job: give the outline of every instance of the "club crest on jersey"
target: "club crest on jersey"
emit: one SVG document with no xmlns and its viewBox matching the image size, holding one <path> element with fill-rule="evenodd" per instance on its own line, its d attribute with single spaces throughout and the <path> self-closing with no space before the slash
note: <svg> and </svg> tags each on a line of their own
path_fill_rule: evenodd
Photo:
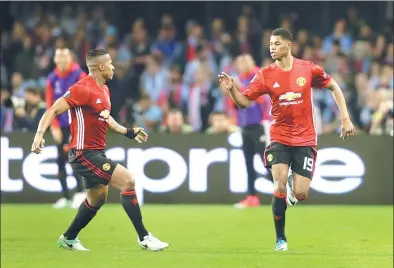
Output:
<svg viewBox="0 0 394 268">
<path fill-rule="evenodd" d="M 267 157 L 267 161 L 270 162 L 274 159 L 273 158 L 272 154 L 268 154 Z"/>
<path fill-rule="evenodd" d="M 108 122 L 109 117 L 110 113 L 106 108 L 105 110 L 101 111 L 99 115 L 100 115 L 99 121 L 100 120 L 107 122 Z"/>
<path fill-rule="evenodd" d="M 105 163 L 103 166 L 103 170 L 105 171 L 109 171 L 110 169 L 110 164 L 109 163 Z"/>
<path fill-rule="evenodd" d="M 298 78 L 297 78 L 296 82 L 298 86 L 302 87 L 303 86 L 306 84 L 306 79 L 304 77 L 300 77 Z"/>
</svg>

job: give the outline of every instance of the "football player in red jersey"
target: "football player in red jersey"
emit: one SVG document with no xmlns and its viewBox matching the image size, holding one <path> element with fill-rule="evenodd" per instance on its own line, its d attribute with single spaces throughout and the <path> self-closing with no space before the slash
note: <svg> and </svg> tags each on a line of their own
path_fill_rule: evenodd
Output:
<svg viewBox="0 0 394 268">
<path fill-rule="evenodd" d="M 80 206 L 76 216 L 67 230 L 58 238 L 58 247 L 73 250 L 87 250 L 80 242 L 77 235 L 94 217 L 106 200 L 109 186 L 119 189 L 123 207 L 133 224 L 138 235 L 137 241 L 141 247 L 154 251 L 161 250 L 168 247 L 168 243 L 162 242 L 146 230 L 142 221 L 142 217 L 135 190 L 135 179 L 127 169 L 107 158 L 104 151 L 106 147 L 106 136 L 108 128 L 117 133 L 123 135 L 140 143 L 147 141 L 148 136 L 142 128 L 128 129 L 118 124 L 110 115 L 111 106 L 108 88 L 105 84 L 106 80 L 111 80 L 114 74 L 112 60 L 107 51 L 102 49 L 93 49 L 87 53 L 86 59 L 89 75 L 76 83 L 46 111 L 39 124 L 31 149 L 35 153 L 40 153 L 43 148 L 45 142 L 43 138 L 44 134 L 56 116 L 69 110 L 71 120 L 70 125 L 71 138 L 68 159 L 74 171 L 83 178 L 88 198 Z"/>
<path fill-rule="evenodd" d="M 219 83 L 223 89 L 228 90 L 235 104 L 241 108 L 244 108 L 264 94 L 269 94 L 272 105 L 271 113 L 273 118 L 270 129 L 270 143 L 265 152 L 265 165 L 271 168 L 274 180 L 274 192 L 272 202 L 273 214 L 276 232 L 276 245 L 275 250 L 288 250 L 285 232 L 285 213 L 287 206 L 307 198 L 315 167 L 317 136 L 314 125 L 314 121 L 312 88 L 327 88 L 332 91 L 333 96 L 339 107 L 342 119 L 341 136 L 344 139 L 354 134 L 355 130 L 350 118 L 342 91 L 336 82 L 320 67 L 312 62 L 294 58 L 291 53 L 292 35 L 287 29 L 279 28 L 273 31 L 270 40 L 270 53 L 275 62 L 269 66 L 261 69 L 255 76 L 245 91 L 241 93 L 232 77 L 225 73 L 219 74 Z M 293 175 L 288 177 L 289 168 L 291 168 Z"/>
</svg>

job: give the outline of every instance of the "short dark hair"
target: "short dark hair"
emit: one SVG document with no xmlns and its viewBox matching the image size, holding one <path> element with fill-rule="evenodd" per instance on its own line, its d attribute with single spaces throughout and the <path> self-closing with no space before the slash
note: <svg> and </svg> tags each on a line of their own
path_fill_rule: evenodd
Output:
<svg viewBox="0 0 394 268">
<path fill-rule="evenodd" d="M 141 101 L 146 100 L 151 100 L 151 99 L 150 95 L 146 92 L 142 92 L 139 100 Z"/>
<path fill-rule="evenodd" d="M 168 111 L 168 115 L 169 114 L 181 113 L 182 115 L 182 111 L 178 108 L 174 107 L 172 108 Z"/>
<path fill-rule="evenodd" d="M 34 95 L 39 96 L 41 97 L 41 93 L 40 89 L 39 89 L 35 87 L 29 87 L 25 89 L 25 92 L 30 93 Z"/>
<path fill-rule="evenodd" d="M 103 56 L 109 53 L 104 49 L 92 49 L 90 50 L 89 50 L 86 56 L 86 59 L 87 61 L 95 58 L 101 56 Z"/>
<path fill-rule="evenodd" d="M 272 33 L 273 36 L 280 36 L 284 39 L 291 41 L 292 41 L 292 34 L 288 29 L 282 28 L 278 28 L 272 31 Z"/>
</svg>

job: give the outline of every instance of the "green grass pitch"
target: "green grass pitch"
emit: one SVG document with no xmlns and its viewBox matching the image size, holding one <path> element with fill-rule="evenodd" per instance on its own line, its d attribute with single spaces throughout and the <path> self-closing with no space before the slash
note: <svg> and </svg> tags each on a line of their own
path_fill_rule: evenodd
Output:
<svg viewBox="0 0 394 268">
<path fill-rule="evenodd" d="M 1 267 L 8 268 L 168 268 L 335 268 L 386 268 L 393 267 L 393 206 L 318 206 L 298 205 L 287 210 L 287 234 L 289 245 L 289 252 L 274 252 L 274 230 L 270 205 L 265 205 L 260 208 L 241 210 L 226 206 L 143 205 L 144 222 L 150 231 L 161 239 L 170 243 L 170 248 L 162 252 L 146 252 L 139 248 L 134 230 L 120 204 L 111 204 L 103 207 L 87 228 L 80 233 L 80 238 L 84 246 L 92 250 L 88 252 L 74 252 L 57 249 L 57 238 L 66 228 L 74 216 L 76 211 L 71 209 L 63 210 L 54 210 L 48 205 L 1 205 Z"/>
</svg>

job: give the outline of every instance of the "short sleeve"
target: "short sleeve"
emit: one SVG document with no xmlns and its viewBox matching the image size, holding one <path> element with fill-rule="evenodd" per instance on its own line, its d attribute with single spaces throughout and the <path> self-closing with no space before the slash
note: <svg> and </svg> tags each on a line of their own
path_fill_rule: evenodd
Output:
<svg viewBox="0 0 394 268">
<path fill-rule="evenodd" d="M 323 69 L 323 68 L 313 63 L 311 63 L 312 75 L 312 87 L 317 88 L 325 88 L 329 85 L 331 78 Z"/>
<path fill-rule="evenodd" d="M 71 108 L 79 106 L 83 106 L 88 104 L 89 98 L 90 93 L 88 89 L 79 87 L 77 86 L 73 86 L 69 88 L 69 89 L 63 96 L 63 97 L 67 102 Z"/>
<path fill-rule="evenodd" d="M 261 96 L 267 93 L 266 86 L 265 88 L 264 81 L 264 77 L 262 71 L 260 70 L 254 77 L 250 83 L 247 88 L 243 93 L 243 95 L 247 97 L 250 100 L 256 100 Z"/>
</svg>

